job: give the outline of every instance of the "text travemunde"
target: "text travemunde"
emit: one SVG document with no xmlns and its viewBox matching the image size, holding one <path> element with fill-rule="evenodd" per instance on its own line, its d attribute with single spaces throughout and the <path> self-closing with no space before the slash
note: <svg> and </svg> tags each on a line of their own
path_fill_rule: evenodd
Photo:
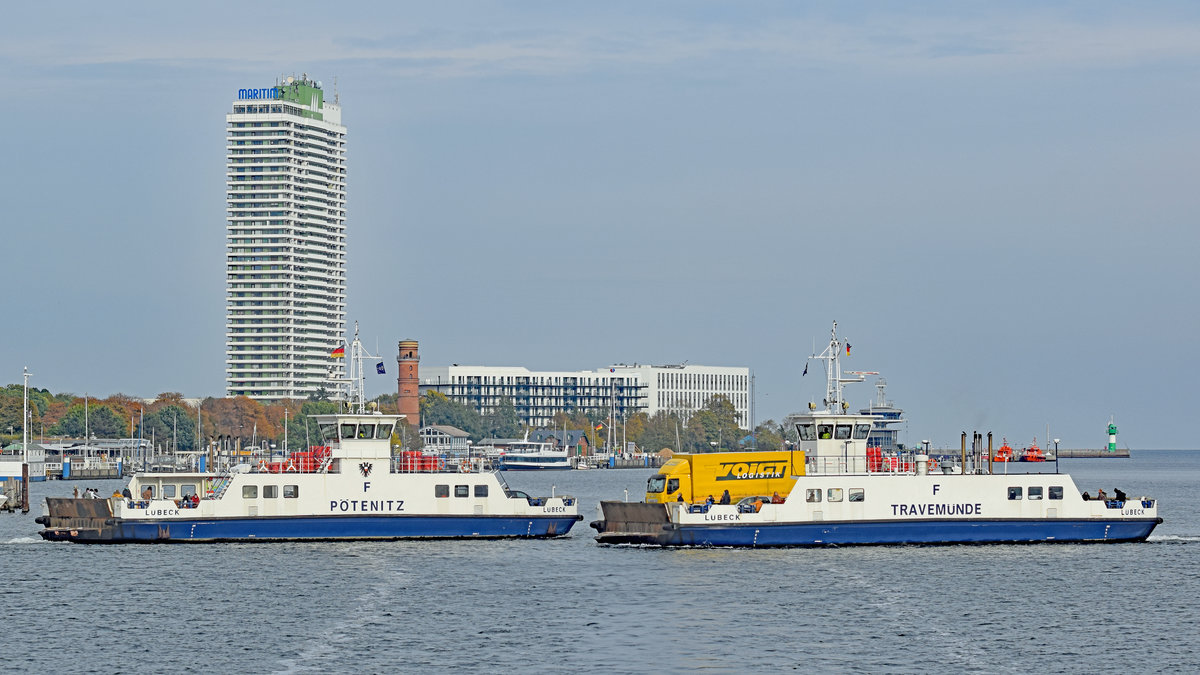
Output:
<svg viewBox="0 0 1200 675">
<path fill-rule="evenodd" d="M 966 503 L 944 504 L 926 503 L 924 504 L 892 504 L 893 515 L 913 517 L 918 516 L 943 516 L 966 515 L 982 515 L 981 503 Z"/>
</svg>

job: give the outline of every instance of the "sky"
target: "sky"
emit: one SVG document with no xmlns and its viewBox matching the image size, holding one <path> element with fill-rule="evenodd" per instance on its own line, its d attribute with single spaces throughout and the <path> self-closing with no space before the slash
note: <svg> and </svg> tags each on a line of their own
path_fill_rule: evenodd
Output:
<svg viewBox="0 0 1200 675">
<path fill-rule="evenodd" d="M 508 365 L 540 370 L 589 370 L 617 363 L 748 366 L 754 374 L 755 420 L 778 419 L 823 397 L 823 377 L 801 376 L 806 357 L 821 350 L 834 320 L 854 348 L 843 369 L 879 372 L 908 421 L 900 439 L 957 448 L 960 432 L 989 431 L 1015 445 L 1060 437 L 1062 447 L 1100 447 L 1113 417 L 1122 448 L 1197 448 L 1190 420 L 1197 405 L 1200 177 L 1200 5 L 1194 3 L 428 2 L 292 3 L 25 3 L 8 7 L 0 31 L 0 89 L 4 90 L 0 224 L 4 245 L 0 382 L 18 382 L 28 366 L 33 387 L 80 394 L 221 396 L 224 390 L 225 119 L 240 88 L 272 86 L 279 76 L 306 73 L 339 95 L 348 132 L 348 316 L 369 348 L 394 363 L 398 339 L 419 339 L 423 365 Z M 870 403 L 875 387 L 860 383 L 845 392 L 852 406 Z M 396 390 L 392 372 L 367 380 L 370 395 Z"/>
</svg>

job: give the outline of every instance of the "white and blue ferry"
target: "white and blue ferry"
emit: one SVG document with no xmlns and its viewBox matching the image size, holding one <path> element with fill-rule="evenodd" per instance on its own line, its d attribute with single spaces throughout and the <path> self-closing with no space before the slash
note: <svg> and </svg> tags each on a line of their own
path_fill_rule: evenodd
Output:
<svg viewBox="0 0 1200 675">
<path fill-rule="evenodd" d="M 281 462 L 236 465 L 226 472 L 146 472 L 132 476 L 126 496 L 103 499 L 46 498 L 47 514 L 38 518 L 43 539 L 88 543 L 319 540 L 388 540 L 418 538 L 542 538 L 566 535 L 580 518 L 576 500 L 569 496 L 534 497 L 510 489 L 497 472 L 483 471 L 471 463 L 447 464 L 434 458 L 420 462 L 392 454 L 392 431 L 403 416 L 365 412 L 360 395 L 356 412 L 314 416 L 326 445 L 295 455 Z M 361 347 L 356 337 L 354 351 L 357 357 Z"/>
<path fill-rule="evenodd" d="M 938 462 L 924 453 L 884 452 L 867 444 L 875 417 L 869 414 L 850 414 L 841 394 L 843 383 L 860 381 L 862 376 L 843 378 L 838 357 L 846 346 L 837 336 L 835 322 L 829 348 L 817 358 L 826 361 L 827 389 L 823 410 L 812 403 L 808 412 L 788 417 L 800 436 L 788 494 L 748 496 L 730 504 L 694 504 L 655 494 L 645 502 L 602 501 L 603 519 L 592 523 L 600 543 L 629 543 L 668 546 L 827 546 L 832 545 L 1081 542 L 1125 542 L 1145 540 L 1160 522 L 1155 498 L 1124 496 L 1099 500 L 1085 498 L 1069 475 L 1058 473 L 993 474 L 988 470 L 986 456 L 977 451 L 968 456 L 964 439 L 962 457 Z M 717 476 L 736 494 L 739 480 L 748 484 L 759 476 L 734 469 Z M 663 482 L 651 479 L 649 489 L 663 491 Z"/>
<path fill-rule="evenodd" d="M 508 443 L 506 448 L 496 456 L 496 465 L 499 470 L 563 470 L 572 468 L 570 464 L 567 448 L 560 448 L 548 441 L 531 441 L 527 438 Z"/>
</svg>

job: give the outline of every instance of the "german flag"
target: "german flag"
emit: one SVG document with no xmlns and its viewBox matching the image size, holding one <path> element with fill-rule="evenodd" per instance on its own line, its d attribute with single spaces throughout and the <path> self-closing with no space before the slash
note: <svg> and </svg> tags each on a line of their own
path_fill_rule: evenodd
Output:
<svg viewBox="0 0 1200 675">
<path fill-rule="evenodd" d="M 344 346 L 340 346 L 336 348 L 331 352 L 331 358 L 344 358 L 345 354 Z"/>
</svg>

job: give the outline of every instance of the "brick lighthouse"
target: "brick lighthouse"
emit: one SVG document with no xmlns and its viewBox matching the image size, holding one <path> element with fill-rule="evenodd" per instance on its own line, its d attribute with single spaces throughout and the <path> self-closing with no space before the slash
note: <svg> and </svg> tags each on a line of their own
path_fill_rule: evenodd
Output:
<svg viewBox="0 0 1200 675">
<path fill-rule="evenodd" d="M 420 429 L 419 386 L 419 363 L 418 340 L 403 340 L 398 342 L 398 397 L 397 402 L 399 414 L 406 415 L 406 421 L 416 429 Z"/>
</svg>

